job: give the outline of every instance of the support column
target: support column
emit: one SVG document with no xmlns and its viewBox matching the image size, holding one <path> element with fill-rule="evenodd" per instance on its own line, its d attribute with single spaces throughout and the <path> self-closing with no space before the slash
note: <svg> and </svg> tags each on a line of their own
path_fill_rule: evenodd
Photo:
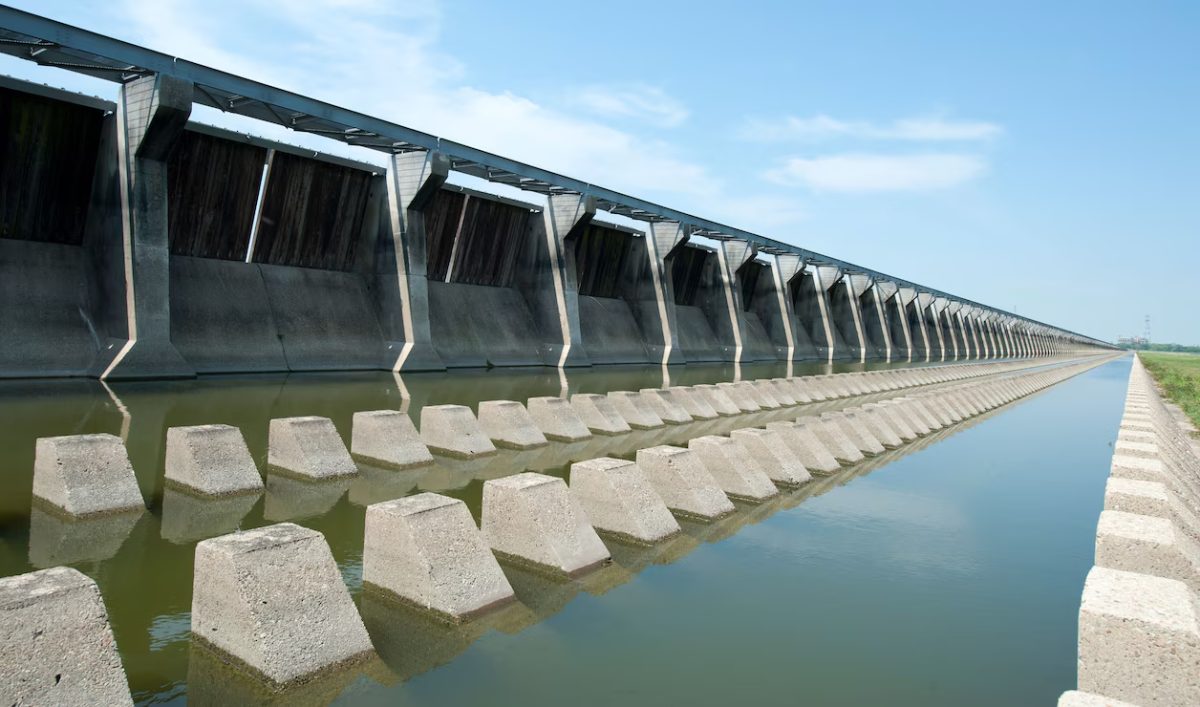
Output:
<svg viewBox="0 0 1200 707">
<path fill-rule="evenodd" d="M 953 360 L 957 361 L 961 356 L 961 346 L 963 341 L 956 327 L 957 319 L 955 315 L 957 308 L 957 304 L 938 297 L 939 315 L 941 322 L 940 330 L 943 336 L 944 340 L 948 340 L 950 345 L 946 351 L 945 356 L 953 355 Z"/>
<path fill-rule="evenodd" d="M 649 264 L 660 316 L 660 337 L 662 348 L 661 364 L 665 365 L 684 364 L 683 353 L 679 346 L 677 319 L 671 270 L 669 261 L 672 255 L 687 242 L 690 236 L 686 227 L 679 222 L 651 222 L 647 239 L 647 249 Z"/>
<path fill-rule="evenodd" d="M 591 362 L 583 344 L 580 324 L 578 284 L 575 251 L 579 239 L 593 219 L 596 211 L 596 203 L 593 197 L 576 194 L 553 194 L 548 197 L 548 205 L 544 213 L 545 227 L 553 274 L 553 284 L 559 312 L 559 322 L 563 345 L 558 361 L 558 367 L 590 366 Z"/>
<path fill-rule="evenodd" d="M 795 315 L 790 294 L 791 281 L 803 270 L 803 261 L 799 256 L 776 254 L 769 259 L 780 315 L 782 320 L 787 350 L 784 360 L 789 361 L 797 360 L 798 350 L 801 346 L 798 342 L 800 331 L 799 323 Z"/>
<path fill-rule="evenodd" d="M 892 314 L 899 323 L 899 327 L 903 340 L 895 342 L 897 349 L 904 349 L 899 354 L 907 361 L 913 361 L 914 336 L 909 322 L 908 311 L 908 305 L 915 297 L 914 291 L 898 287 L 892 284 L 895 289 L 888 301 L 893 303 Z"/>
<path fill-rule="evenodd" d="M 933 360 L 932 343 L 929 336 L 929 325 L 926 318 L 926 295 L 923 293 L 914 293 L 914 299 L 911 305 L 915 308 L 920 334 L 919 338 L 923 343 L 924 359 L 927 363 Z"/>
<path fill-rule="evenodd" d="M 860 362 L 865 362 L 867 357 L 868 343 L 864 330 L 860 296 L 862 292 L 859 287 L 854 275 L 845 275 L 847 291 L 851 294 L 848 298 L 851 312 L 860 350 Z"/>
<path fill-rule="evenodd" d="M 449 159 L 442 152 L 414 151 L 393 155 L 388 175 L 390 222 L 403 337 L 402 342 L 389 342 L 393 347 L 398 344 L 399 354 L 393 365 L 393 371 L 445 370 L 445 366 L 433 345 L 429 321 L 429 302 L 427 278 L 427 237 L 424 211 L 445 182 L 449 172 Z"/>
<path fill-rule="evenodd" d="M 167 160 L 190 115 L 193 97 L 193 83 L 169 76 L 151 74 L 122 85 L 117 102 L 117 144 L 121 211 L 121 249 L 124 272 L 123 294 L 126 308 L 126 340 L 110 340 L 108 347 L 98 355 L 94 371 L 103 380 L 193 377 L 195 372 L 170 341 L 170 301 Z"/>
<path fill-rule="evenodd" d="M 740 287 L 737 286 L 737 272 L 756 256 L 756 248 L 748 242 L 736 240 L 720 241 L 717 253 L 721 276 L 734 339 L 734 363 L 742 363 L 743 351 L 743 332 L 745 328 L 743 306 Z"/>
<path fill-rule="evenodd" d="M 828 346 L 828 362 L 832 363 L 834 359 L 836 346 L 836 338 L 834 337 L 831 307 L 829 301 L 828 292 L 838 275 L 838 271 L 834 269 L 827 285 L 820 266 L 813 266 L 811 270 L 816 292 L 820 312 L 820 316 Z M 809 266 L 805 265 L 805 271 L 809 271 Z"/>
</svg>

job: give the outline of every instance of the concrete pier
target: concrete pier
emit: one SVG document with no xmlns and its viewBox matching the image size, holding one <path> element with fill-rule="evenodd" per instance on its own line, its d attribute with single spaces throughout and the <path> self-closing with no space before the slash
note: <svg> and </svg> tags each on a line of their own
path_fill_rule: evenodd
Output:
<svg viewBox="0 0 1200 707">
<path fill-rule="evenodd" d="M 470 408 L 457 405 L 436 405 L 422 407 L 420 415 L 420 432 L 422 440 L 432 453 L 451 457 L 469 459 L 496 453 L 496 448 L 475 417 Z"/>
<path fill-rule="evenodd" d="M 653 544 L 667 539 L 681 532 L 678 523 L 643 471 L 634 462 L 611 458 L 599 458 L 571 464 L 569 492 L 584 512 L 591 525 L 598 530 L 635 543 Z"/>
<path fill-rule="evenodd" d="M 561 479 L 529 472 L 486 481 L 483 489 L 482 532 L 490 547 L 502 558 L 556 574 L 576 576 L 596 568 L 610 558 L 608 551 Z"/>
<path fill-rule="evenodd" d="M 67 567 L 58 567 L 0 579 L 0 702 L 6 705 L 61 705 L 69 707 L 90 707 L 94 705 L 133 705 L 129 687 L 109 622 L 106 608 L 96 583 L 78 571 Z"/>
<path fill-rule="evenodd" d="M 479 425 L 497 447 L 517 450 L 538 448 L 547 445 L 548 441 L 524 406 L 519 402 L 507 400 L 494 400 L 492 401 L 481 401 L 478 405 L 477 417 Z"/>
<path fill-rule="evenodd" d="M 769 478 L 777 484 L 787 486 L 797 486 L 811 480 L 811 474 L 793 453 L 783 436 L 775 430 L 756 428 L 745 428 L 731 431 L 729 436 L 741 445 L 746 451 L 763 469 Z"/>
<path fill-rule="evenodd" d="M 530 416 L 548 440 L 562 442 L 575 442 L 590 438 L 592 433 L 570 401 L 560 397 L 544 396 L 527 399 L 527 408 Z"/>
<path fill-rule="evenodd" d="M 733 438 L 714 435 L 708 435 L 689 440 L 688 448 L 697 456 L 720 487 L 728 496 L 753 501 L 761 501 L 779 494 L 778 490 L 760 462 L 746 447 Z"/>
<path fill-rule="evenodd" d="M 321 480 L 356 475 L 357 468 L 331 420 L 323 417 L 310 416 L 304 417 L 274 419 L 270 420 L 268 466 L 273 470 L 311 480 Z"/>
<path fill-rule="evenodd" d="M 463 502 L 433 493 L 423 493 L 369 506 L 366 511 L 363 556 L 363 585 L 380 589 L 406 603 L 456 621 L 466 620 L 514 600 L 513 590 Z"/>
<path fill-rule="evenodd" d="M 39 438 L 36 443 L 32 493 L 35 499 L 69 516 L 82 517 L 113 513 L 144 510 L 145 506 L 133 469 L 121 438 L 106 434 Z"/>
<path fill-rule="evenodd" d="M 628 432 L 632 429 L 607 396 L 595 394 L 576 394 L 571 397 L 570 402 L 572 408 L 591 432 L 604 435 L 616 435 Z"/>
<path fill-rule="evenodd" d="M 640 450 L 636 453 L 636 461 L 667 506 L 674 512 L 704 520 L 713 520 L 731 513 L 736 509 L 696 453 L 687 449 L 663 445 Z"/>
<path fill-rule="evenodd" d="M 259 492 L 263 489 L 263 482 L 239 428 L 227 425 L 204 425 L 198 426 L 168 428 L 166 438 L 165 479 L 170 483 L 199 495 L 214 496 Z"/>
<path fill-rule="evenodd" d="M 352 423 L 351 455 L 371 463 L 394 469 L 401 469 L 431 464 L 434 459 L 407 413 L 391 410 L 355 412 Z"/>
<path fill-rule="evenodd" d="M 324 672 L 368 658 L 374 649 L 323 535 L 288 522 L 203 541 L 196 545 L 191 620 L 191 635 L 271 683 L 282 686 L 300 682 Z"/>
</svg>

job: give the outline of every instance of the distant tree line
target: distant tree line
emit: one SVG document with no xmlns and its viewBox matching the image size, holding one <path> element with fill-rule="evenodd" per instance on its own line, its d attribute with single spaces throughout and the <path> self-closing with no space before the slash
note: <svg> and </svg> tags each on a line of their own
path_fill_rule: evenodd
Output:
<svg viewBox="0 0 1200 707">
<path fill-rule="evenodd" d="M 1171 343 L 1151 343 L 1149 344 L 1120 344 L 1119 347 L 1128 350 L 1135 350 L 1154 351 L 1169 352 L 1192 353 L 1200 354 L 1200 346 L 1190 345 L 1183 345 Z"/>
</svg>

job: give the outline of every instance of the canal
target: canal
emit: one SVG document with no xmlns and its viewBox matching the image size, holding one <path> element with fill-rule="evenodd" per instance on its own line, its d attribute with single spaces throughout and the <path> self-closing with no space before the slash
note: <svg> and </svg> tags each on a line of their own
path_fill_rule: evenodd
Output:
<svg viewBox="0 0 1200 707">
<path fill-rule="evenodd" d="M 529 468 L 564 476 L 570 461 L 606 454 L 628 456 L 639 447 L 722 431 L 717 423 L 610 439 L 404 472 L 364 469 L 355 481 L 316 485 L 268 475 L 265 495 L 203 502 L 161 487 L 165 427 L 213 422 L 238 425 L 261 466 L 266 458 L 267 419 L 314 413 L 332 418 L 345 436 L 354 411 L 384 408 L 418 410 L 421 405 L 661 386 L 661 369 L 613 369 L 582 372 L 486 371 L 395 378 L 383 374 L 234 378 L 105 387 L 93 381 L 10 382 L 0 388 L 0 577 L 67 563 L 95 579 L 103 592 L 135 700 L 141 704 L 208 703 L 502 704 L 543 705 L 671 704 L 978 705 L 1050 704 L 1075 683 L 1075 632 L 1080 590 L 1088 569 L 1130 363 L 1122 357 L 1038 394 L 821 479 L 713 524 L 684 524 L 684 535 L 656 548 L 611 547 L 616 562 L 578 581 L 563 583 L 505 568 L 521 602 L 466 626 L 447 627 L 361 592 L 363 513 L 368 504 L 425 489 L 463 498 L 478 516 L 482 480 Z M 282 695 L 265 695 L 188 641 L 193 550 L 200 538 L 286 520 L 324 532 L 368 627 L 379 659 Z M 35 437 L 105 431 L 124 436 L 150 511 L 142 515 L 68 523 L 29 504 Z M 730 379 L 731 368 L 691 367 L 670 374 L 677 385 Z M 794 412 L 747 415 L 737 426 L 796 416 Z M 785 370 L 746 368 L 743 377 L 783 375 Z"/>
</svg>

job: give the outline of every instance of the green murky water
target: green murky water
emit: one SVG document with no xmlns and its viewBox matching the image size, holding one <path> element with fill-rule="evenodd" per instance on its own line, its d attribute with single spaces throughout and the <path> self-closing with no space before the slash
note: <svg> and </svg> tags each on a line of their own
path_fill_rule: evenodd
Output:
<svg viewBox="0 0 1200 707">
<path fill-rule="evenodd" d="M 240 426 L 260 467 L 265 461 L 269 418 L 313 414 L 330 417 L 347 438 L 354 411 L 389 408 L 416 411 L 423 405 L 661 386 L 664 372 L 657 368 L 609 368 L 575 372 L 498 370 L 395 377 L 381 374 L 251 377 L 104 386 L 90 380 L 0 383 L 0 577 L 66 563 L 96 579 L 105 598 L 131 687 L 138 703 L 321 703 L 335 700 L 359 704 L 801 704 L 1048 704 L 1074 683 L 1076 617 L 1128 373 L 1128 359 L 1103 365 L 1022 402 L 859 464 L 711 525 L 686 524 L 683 536 L 649 550 L 610 544 L 615 563 L 576 582 L 554 582 L 506 568 L 521 603 L 465 627 L 447 628 L 359 591 L 364 509 L 372 503 L 425 489 L 463 498 L 478 516 L 482 481 L 528 468 L 564 476 L 570 462 L 602 455 L 629 456 L 638 448 L 798 415 L 770 412 L 543 449 L 399 472 L 367 468 L 353 481 L 314 485 L 268 474 L 263 495 L 205 502 L 161 488 L 166 427 L 218 422 Z M 378 660 L 282 695 L 268 695 L 189 644 L 193 545 L 205 537 L 286 520 L 324 532 L 371 633 Z M 107 431 L 125 437 L 149 510 L 144 515 L 69 523 L 29 506 L 34 440 L 39 436 Z M 733 379 L 732 367 L 690 367 L 668 373 L 677 385 Z M 744 367 L 743 378 L 785 375 L 783 367 Z M 847 406 L 837 402 L 810 406 L 814 411 Z M 795 373 L 826 372 L 815 364 Z"/>
</svg>

